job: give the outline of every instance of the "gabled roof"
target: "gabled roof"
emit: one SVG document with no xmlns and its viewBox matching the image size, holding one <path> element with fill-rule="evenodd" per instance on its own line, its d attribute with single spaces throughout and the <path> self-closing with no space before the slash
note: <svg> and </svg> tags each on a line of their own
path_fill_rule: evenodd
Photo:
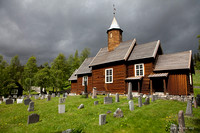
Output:
<svg viewBox="0 0 200 133">
<path fill-rule="evenodd" d="M 101 48 L 89 66 L 93 66 L 109 63 L 118 61 L 122 61 L 122 60 L 126 61 L 128 58 L 132 50 L 136 43 L 136 39 L 134 39 L 129 41 L 123 42 L 121 42 L 119 46 L 115 48 L 116 49 L 112 51 L 108 51 L 108 47 Z"/>
<path fill-rule="evenodd" d="M 169 54 L 161 55 L 159 56 L 155 66 L 154 72 L 155 71 L 172 70 L 183 69 L 190 69 L 191 67 L 192 53 L 191 49 L 190 51 L 179 52 L 177 53 Z"/>
<path fill-rule="evenodd" d="M 76 69 L 68 80 L 70 81 L 75 80 L 77 80 L 77 77 L 76 72 L 79 70 L 77 69 Z"/>
<path fill-rule="evenodd" d="M 141 59 L 150 58 L 152 57 L 155 58 L 157 52 L 159 47 L 161 47 L 160 44 L 160 40 L 156 41 L 155 41 L 143 44 L 136 45 L 133 50 L 133 51 L 130 56 L 128 60 L 129 61 Z"/>
<path fill-rule="evenodd" d="M 87 74 L 92 73 L 92 68 L 89 68 L 89 64 L 90 64 L 94 57 L 89 57 L 91 58 L 86 58 L 79 68 L 78 67 L 78 72 L 77 70 L 76 75 L 83 74 Z"/>
</svg>

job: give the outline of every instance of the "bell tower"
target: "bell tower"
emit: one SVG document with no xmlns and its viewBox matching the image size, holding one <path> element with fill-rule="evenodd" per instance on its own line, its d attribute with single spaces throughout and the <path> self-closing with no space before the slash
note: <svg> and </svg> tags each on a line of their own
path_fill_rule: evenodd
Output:
<svg viewBox="0 0 200 133">
<path fill-rule="evenodd" d="M 113 20 L 111 24 L 109 29 L 107 30 L 108 42 L 108 51 L 112 51 L 113 50 L 117 47 L 119 46 L 120 42 L 122 42 L 122 32 L 123 32 L 118 24 L 116 19 L 115 16 L 115 9 L 116 11 L 115 7 L 114 10 L 113 14 L 114 14 Z M 114 5 L 113 6 L 114 8 Z"/>
</svg>

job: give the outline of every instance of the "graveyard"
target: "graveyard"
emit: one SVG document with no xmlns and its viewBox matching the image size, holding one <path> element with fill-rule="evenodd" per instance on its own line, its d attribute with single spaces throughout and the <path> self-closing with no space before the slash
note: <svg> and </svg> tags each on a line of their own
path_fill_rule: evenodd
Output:
<svg viewBox="0 0 200 133">
<path fill-rule="evenodd" d="M 70 128 L 74 132 L 139 132 L 170 132 L 170 127 L 172 123 L 178 125 L 178 114 L 181 109 L 185 114 L 187 106 L 187 101 L 169 100 L 158 99 L 153 102 L 150 97 L 149 104 L 139 107 L 138 102 L 138 98 L 133 97 L 133 101 L 131 102 L 127 101 L 127 96 L 120 95 L 116 102 L 115 95 L 111 95 L 112 103 L 108 104 L 104 104 L 104 97 L 108 97 L 105 95 L 97 95 L 97 98 L 92 98 L 91 94 L 87 99 L 80 95 L 76 96 L 68 96 L 64 99 L 58 99 L 62 98 L 62 94 L 60 97 L 43 98 L 33 97 L 35 96 L 30 97 L 31 101 L 32 102 L 28 101 L 34 106 L 34 109 L 30 109 L 31 107 L 22 103 L 17 104 L 16 100 L 13 104 L 6 105 L 5 102 L 0 104 L 0 132 L 17 132 L 21 133 L 26 132 L 62 132 Z M 193 113 L 192 111 L 192 116 L 184 116 L 185 126 L 188 132 L 200 132 L 200 107 L 194 108 L 194 105 L 192 105 Z M 39 122 L 27 124 L 28 116 L 32 114 L 39 114 Z M 99 118 L 101 114 L 106 114 L 106 119 L 103 124 L 100 125 Z M 123 113 L 122 117 L 114 116 L 115 112 L 119 108 Z M 58 105 L 65 105 L 65 111 L 59 113 Z M 130 108 L 130 103 L 134 103 L 134 106 Z M 142 98 L 142 103 L 145 103 L 145 98 Z M 199 89 L 194 89 L 195 93 Z M 84 107 L 80 106 L 83 103 Z"/>
</svg>

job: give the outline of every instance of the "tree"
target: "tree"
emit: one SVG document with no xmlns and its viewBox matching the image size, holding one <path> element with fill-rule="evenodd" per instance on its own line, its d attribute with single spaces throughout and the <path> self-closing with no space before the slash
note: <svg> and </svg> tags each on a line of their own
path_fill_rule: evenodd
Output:
<svg viewBox="0 0 200 133">
<path fill-rule="evenodd" d="M 81 65 L 83 61 L 87 58 L 88 58 L 88 57 L 90 54 L 90 49 L 88 48 L 83 48 L 85 49 L 81 52 L 80 59 L 80 63 Z"/>
<path fill-rule="evenodd" d="M 23 84 L 27 91 L 28 89 L 30 94 L 30 89 L 31 87 L 34 83 L 34 76 L 37 72 L 38 70 L 36 62 L 36 57 L 32 56 L 28 59 L 28 60 L 25 66 L 24 65 L 23 80 Z"/>
<path fill-rule="evenodd" d="M 194 58 L 195 66 L 196 69 L 200 70 L 200 35 L 197 35 L 197 37 L 199 40 L 198 39 L 199 42 L 198 53 L 194 54 Z"/>
<path fill-rule="evenodd" d="M 4 85 L 5 87 L 5 81 L 6 81 L 8 77 L 7 73 L 6 68 L 8 65 L 8 63 L 4 60 L 2 55 L 0 55 L 0 84 L 1 82 L 0 87 L 0 95 L 6 95 L 4 94 L 8 93 L 7 89 L 5 89 Z"/>
<path fill-rule="evenodd" d="M 50 68 L 47 62 L 46 64 L 45 62 L 44 67 L 45 68 L 40 69 L 34 76 L 35 85 L 40 87 L 41 89 L 40 88 L 40 93 L 42 93 L 42 88 L 46 88 L 45 89 L 50 86 L 51 82 L 51 76 L 50 78 L 51 75 Z"/>
</svg>

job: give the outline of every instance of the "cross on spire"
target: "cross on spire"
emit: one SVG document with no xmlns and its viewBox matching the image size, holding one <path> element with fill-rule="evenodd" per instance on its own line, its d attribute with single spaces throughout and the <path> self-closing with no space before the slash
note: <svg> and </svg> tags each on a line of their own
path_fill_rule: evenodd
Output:
<svg viewBox="0 0 200 133">
<path fill-rule="evenodd" d="M 114 3 L 113 5 L 113 14 L 115 18 L 116 9 Z"/>
</svg>

